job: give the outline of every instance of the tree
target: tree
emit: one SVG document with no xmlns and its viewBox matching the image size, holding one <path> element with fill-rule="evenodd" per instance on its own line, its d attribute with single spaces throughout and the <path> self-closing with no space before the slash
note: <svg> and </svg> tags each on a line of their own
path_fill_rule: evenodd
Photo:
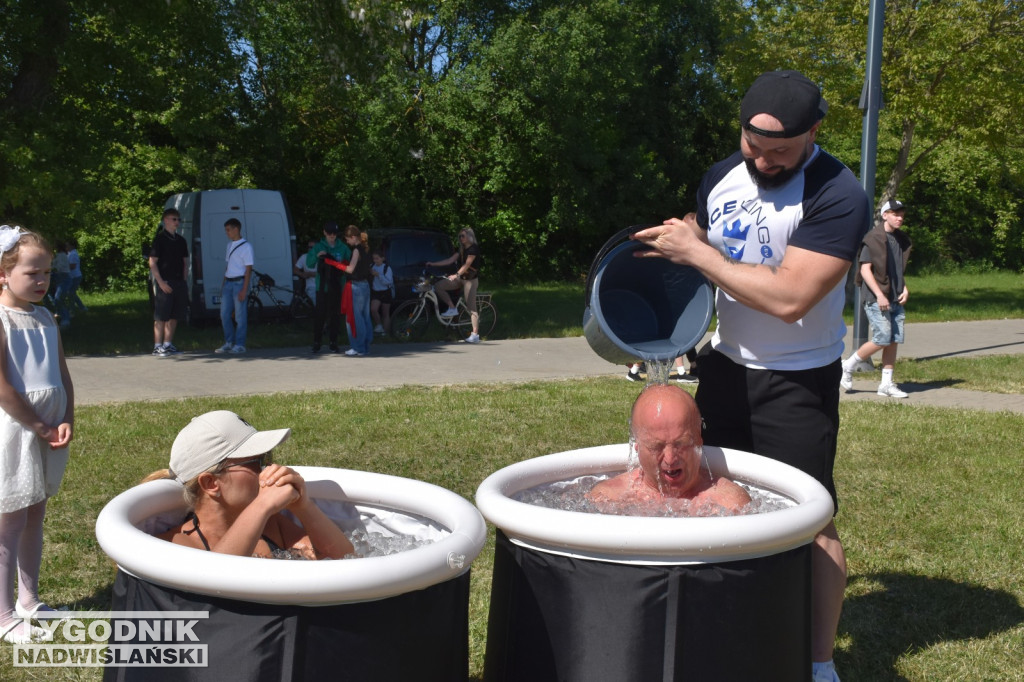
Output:
<svg viewBox="0 0 1024 682">
<path fill-rule="evenodd" d="M 729 106 L 713 78 L 718 26 L 711 6 L 704 3 L 622 3 L 609 0 L 582 4 L 530 3 L 469 47 L 474 58 L 461 58 L 464 67 L 433 84 L 426 93 L 425 124 L 432 130 L 424 162 L 432 213 L 453 226 L 463 223 L 475 226 L 487 252 L 503 254 L 500 263 L 509 270 L 523 275 L 579 273 L 602 242 L 615 231 L 632 224 L 662 219 L 689 209 L 697 179 L 721 147 L 720 124 Z"/>
<path fill-rule="evenodd" d="M 7 57 L 0 64 L 0 83 L 4 84 L 0 109 L 0 182 L 3 189 L 2 219 L 18 221 L 53 238 L 77 235 L 91 280 L 109 286 L 142 281 L 141 244 L 151 239 L 162 202 L 169 193 L 200 187 L 245 184 L 248 160 L 236 158 L 234 82 L 240 69 L 227 37 L 221 3 L 211 0 L 146 4 L 84 0 L 45 0 L 41 3 L 8 1 L 1 39 Z"/>
<path fill-rule="evenodd" d="M 1022 154 L 1024 135 L 1015 118 L 1024 103 L 1024 63 L 1018 56 L 1024 49 L 1024 19 L 1021 2 L 1001 0 L 940 1 L 887 0 L 883 44 L 882 77 L 884 107 L 879 122 L 877 205 L 895 196 L 914 205 L 910 224 L 926 225 L 931 234 L 920 235 L 930 251 L 915 247 L 915 262 L 955 259 L 981 259 L 1016 268 L 1024 265 L 1016 255 L 1024 251 L 1021 226 Z M 782 4 L 757 1 L 736 21 L 746 39 L 735 41 L 724 68 L 749 80 L 760 70 L 796 67 L 821 83 L 831 106 L 821 140 L 853 168 L 858 169 L 861 120 L 857 107 L 863 82 L 869 0 L 790 1 Z M 994 225 L 991 241 L 984 235 L 963 245 L 963 225 Z M 936 194 L 952 195 L 937 202 Z"/>
</svg>

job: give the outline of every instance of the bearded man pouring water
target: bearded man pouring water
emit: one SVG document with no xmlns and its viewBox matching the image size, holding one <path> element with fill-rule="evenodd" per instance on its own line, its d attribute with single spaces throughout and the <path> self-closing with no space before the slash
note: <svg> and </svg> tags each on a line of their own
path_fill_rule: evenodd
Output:
<svg viewBox="0 0 1024 682">
<path fill-rule="evenodd" d="M 817 479 L 829 490 L 838 509 L 832 473 L 837 446 L 840 361 L 846 329 L 842 317 L 845 278 L 870 223 L 871 204 L 853 173 L 835 158 L 820 149 L 814 140 L 828 107 L 817 85 L 796 71 L 776 71 L 759 75 L 745 95 L 740 106 L 740 150 L 708 171 L 698 188 L 697 212 L 636 233 L 633 237 L 652 248 L 642 257 L 662 257 L 697 268 L 717 286 L 716 306 L 719 323 L 708 352 L 700 357 L 701 383 L 695 398 L 706 423 L 704 439 L 708 444 L 752 452 L 793 465 Z M 846 583 L 845 553 L 833 522 L 816 536 L 812 554 L 812 654 L 814 682 L 839 682 L 831 660 Z"/>
</svg>

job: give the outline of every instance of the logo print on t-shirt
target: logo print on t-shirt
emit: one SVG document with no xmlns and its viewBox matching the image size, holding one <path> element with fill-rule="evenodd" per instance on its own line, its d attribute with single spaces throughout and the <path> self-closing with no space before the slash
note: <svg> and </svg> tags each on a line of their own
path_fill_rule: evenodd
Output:
<svg viewBox="0 0 1024 682">
<path fill-rule="evenodd" d="M 731 223 L 726 223 L 723 227 L 723 243 L 727 249 L 731 258 L 735 260 L 742 260 L 747 237 L 750 228 L 750 224 L 744 225 L 740 219 L 737 219 Z"/>
</svg>

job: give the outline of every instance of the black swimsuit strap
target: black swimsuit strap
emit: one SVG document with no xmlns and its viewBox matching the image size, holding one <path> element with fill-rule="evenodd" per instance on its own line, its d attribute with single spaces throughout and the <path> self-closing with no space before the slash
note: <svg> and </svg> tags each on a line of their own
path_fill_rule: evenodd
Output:
<svg viewBox="0 0 1024 682">
<path fill-rule="evenodd" d="M 190 512 L 186 518 L 186 522 L 191 519 L 193 522 L 193 530 L 185 530 L 183 527 L 181 531 L 187 535 L 195 532 L 201 541 L 206 551 L 211 551 L 210 545 L 200 529 L 198 519 L 194 512 Z"/>
<path fill-rule="evenodd" d="M 272 552 L 278 551 L 282 549 L 272 540 L 265 534 L 260 536 L 267 544 Z"/>
<path fill-rule="evenodd" d="M 197 534 L 204 547 L 207 551 L 211 551 L 210 545 L 201 530 L 199 526 L 198 518 L 194 512 L 190 512 L 186 517 L 185 521 L 191 520 L 193 523 L 193 527 L 190 531 L 182 528 L 182 532 L 188 535 L 194 532 Z M 266 535 L 262 533 L 261 537 L 267 544 L 272 552 L 277 551 L 282 549 Z"/>
</svg>

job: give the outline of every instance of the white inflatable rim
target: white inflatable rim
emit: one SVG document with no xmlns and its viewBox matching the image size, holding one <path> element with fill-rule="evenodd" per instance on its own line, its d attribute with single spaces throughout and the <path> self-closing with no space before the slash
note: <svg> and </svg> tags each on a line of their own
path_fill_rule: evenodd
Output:
<svg viewBox="0 0 1024 682">
<path fill-rule="evenodd" d="M 515 501 L 512 496 L 520 491 L 549 482 L 624 471 L 627 465 L 628 443 L 593 447 L 553 454 L 516 463 L 491 474 L 476 490 L 476 504 L 486 519 L 519 544 L 549 552 L 599 560 L 641 564 L 716 563 L 776 554 L 808 543 L 831 521 L 834 505 L 828 491 L 813 478 L 786 464 L 750 453 L 705 445 L 704 454 L 712 471 L 795 499 L 798 505 L 780 511 L 732 517 L 648 517 L 605 515 L 552 509 Z"/>
<path fill-rule="evenodd" d="M 308 492 L 316 499 L 338 500 L 414 514 L 431 519 L 451 531 L 443 540 L 388 556 L 334 561 L 281 561 L 232 556 L 183 547 L 159 539 L 139 529 L 138 524 L 154 515 L 184 507 L 179 483 L 167 480 L 145 483 L 125 491 L 109 502 L 96 518 L 96 536 L 103 551 L 129 574 L 164 586 L 205 595 L 272 604 L 323 605 L 380 599 L 429 587 L 466 572 L 486 541 L 486 525 L 476 507 L 457 494 L 426 482 L 370 472 L 330 468 L 298 466 L 293 468 L 306 479 Z"/>
</svg>

